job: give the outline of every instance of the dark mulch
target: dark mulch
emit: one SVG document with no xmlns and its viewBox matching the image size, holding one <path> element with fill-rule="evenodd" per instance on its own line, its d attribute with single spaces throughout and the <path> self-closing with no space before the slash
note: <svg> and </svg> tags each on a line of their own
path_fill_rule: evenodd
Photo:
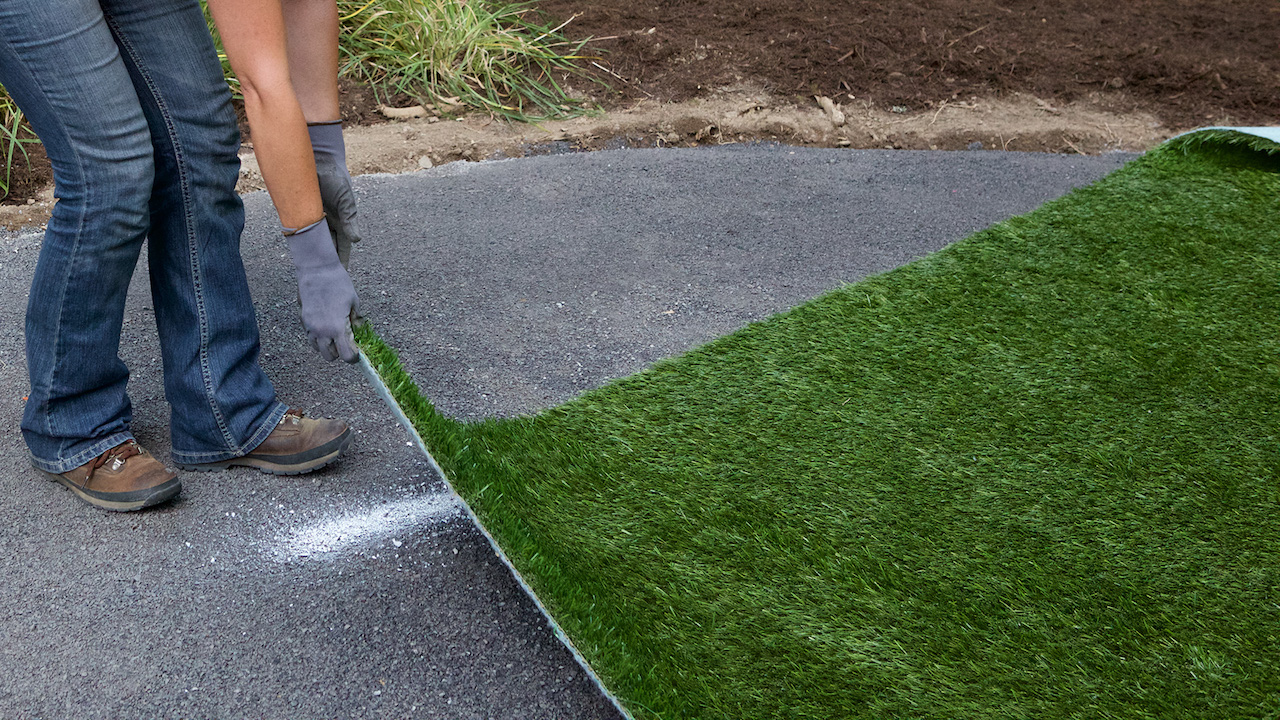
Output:
<svg viewBox="0 0 1280 720">
<path fill-rule="evenodd" d="M 1101 104 L 1120 111 L 1145 109 L 1171 127 L 1188 128 L 1224 118 L 1242 124 L 1273 124 L 1280 120 L 1280 5 L 1273 2 L 1165 0 L 931 0 L 876 2 L 869 0 L 539 0 L 538 7 L 558 20 L 578 15 L 565 30 L 573 37 L 601 37 L 592 44 L 612 71 L 636 82 L 631 88 L 617 84 L 623 99 L 647 96 L 676 101 L 702 95 L 713 88 L 751 80 L 783 95 L 858 96 L 884 107 L 901 106 L 917 111 L 947 99 L 1029 93 L 1051 102 L 1068 102 L 1099 93 Z"/>
</svg>

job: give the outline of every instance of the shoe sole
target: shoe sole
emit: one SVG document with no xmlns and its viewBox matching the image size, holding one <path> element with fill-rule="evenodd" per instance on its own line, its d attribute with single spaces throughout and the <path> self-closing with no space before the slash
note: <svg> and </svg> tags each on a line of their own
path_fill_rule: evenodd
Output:
<svg viewBox="0 0 1280 720">
<path fill-rule="evenodd" d="M 48 478 L 68 488 L 80 499 L 90 505 L 113 512 L 129 512 L 136 511 L 164 503 L 178 495 L 181 490 L 181 481 L 176 477 L 154 488 L 126 493 L 96 493 L 82 488 L 66 478 L 43 470 L 38 470 Z"/>
<path fill-rule="evenodd" d="M 251 467 L 270 474 L 283 476 L 304 474 L 326 467 L 340 458 L 347 451 L 352 439 L 352 433 L 349 427 L 340 436 L 310 451 L 287 457 L 256 456 L 252 454 L 219 462 L 196 464 L 178 464 L 179 469 L 201 472 L 214 472 L 229 469 L 233 467 Z M 303 459 L 296 459 L 303 455 L 308 456 Z"/>
</svg>

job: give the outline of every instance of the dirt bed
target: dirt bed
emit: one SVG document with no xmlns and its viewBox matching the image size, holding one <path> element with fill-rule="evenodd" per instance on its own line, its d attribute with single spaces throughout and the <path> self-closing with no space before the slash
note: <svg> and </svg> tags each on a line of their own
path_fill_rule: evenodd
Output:
<svg viewBox="0 0 1280 720">
<path fill-rule="evenodd" d="M 783 97 L 823 95 L 835 98 L 852 95 L 881 108 L 920 112 L 966 97 L 1007 98 L 1016 93 L 1035 96 L 1055 105 L 1086 101 L 1104 110 L 1149 112 L 1170 128 L 1188 128 L 1223 119 L 1242 124 L 1272 124 L 1280 113 L 1280 4 L 1241 1 L 1144 0 L 1127 2 L 1108 0 L 930 0 L 879 2 L 864 0 L 543 0 L 537 5 L 555 18 L 574 18 L 566 29 L 572 37 L 598 37 L 592 44 L 608 69 L 632 82 L 618 85 L 622 97 L 645 97 L 665 101 L 684 100 L 747 81 Z"/>
<path fill-rule="evenodd" d="M 595 116 L 523 126 L 479 116 L 387 121 L 370 90 L 344 82 L 343 108 L 348 124 L 349 158 L 354 172 L 403 172 L 446 162 L 622 147 L 686 146 L 760 141 L 826 147 L 1037 151 L 1092 154 L 1114 150 L 1143 150 L 1182 130 L 1208 124 L 1277 124 L 1280 110 L 1280 6 L 1264 3 L 1157 0 L 1125 3 L 1079 0 L 1058 3 L 980 0 L 929 0 L 884 3 L 850 0 L 542 0 L 535 5 L 574 39 L 591 38 L 583 65 L 589 75 L 565 78 L 572 91 L 603 110 Z M 52 206 L 48 164 L 37 150 L 31 168 L 15 167 L 15 191 L 0 209 L 0 224 L 12 227 L 39 224 Z M 246 138 L 241 190 L 261 189 L 250 138 Z"/>
</svg>

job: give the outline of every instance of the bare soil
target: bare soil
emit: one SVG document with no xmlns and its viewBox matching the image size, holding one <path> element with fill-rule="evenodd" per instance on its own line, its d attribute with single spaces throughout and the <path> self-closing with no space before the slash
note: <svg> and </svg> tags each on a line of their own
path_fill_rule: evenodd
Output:
<svg viewBox="0 0 1280 720">
<path fill-rule="evenodd" d="M 1238 1 L 1134 0 L 1130 2 L 1007 0 L 541 0 L 535 5 L 574 39 L 588 39 L 582 75 L 561 78 L 571 91 L 602 110 L 593 116 L 524 126 L 476 115 L 388 120 L 370 88 L 343 81 L 343 102 L 350 166 L 355 173 L 403 172 L 446 162 L 613 148 L 768 142 L 825 147 L 1035 151 L 1090 154 L 1118 150 L 1142 151 L 1180 131 L 1208 124 L 1278 124 L 1280 117 L 1280 4 Z M 52 205 L 48 164 L 37 148 L 30 168 L 15 166 L 13 191 L 0 209 L 0 226 L 27 226 L 42 222 Z M 247 133 L 240 190 L 262 188 Z M 404 96 L 382 100 L 397 107 L 413 103 Z"/>
<path fill-rule="evenodd" d="M 591 37 L 608 70 L 631 81 L 616 88 L 622 96 L 680 102 L 740 82 L 756 83 L 777 96 L 853 95 L 880 108 L 924 112 L 945 101 L 970 97 L 1005 98 L 1019 92 L 1058 105 L 1086 102 L 1117 112 L 1146 111 L 1171 128 L 1190 128 L 1221 119 L 1241 124 L 1269 124 L 1280 118 L 1280 4 L 1241 0 L 1057 0 L 621 0 L 542 0 L 537 6 L 555 18 L 574 18 L 565 30 L 573 37 Z"/>
<path fill-rule="evenodd" d="M 1120 114 L 1105 112 L 1085 103 L 1054 107 L 1027 95 L 1004 100 L 967 99 L 944 104 L 927 113 L 897 113 L 854 101 L 842 105 L 846 123 L 838 127 L 816 103 L 800 105 L 781 100 L 766 92 L 736 88 L 673 104 L 646 100 L 599 115 L 533 125 L 515 124 L 472 115 L 458 119 L 421 118 L 350 128 L 345 134 L 352 173 L 404 172 L 460 160 L 469 161 L 627 147 L 691 146 L 734 143 L 770 142 L 801 146 L 956 150 L 977 149 L 1094 153 L 1112 150 L 1141 150 L 1163 140 L 1167 134 L 1153 116 L 1138 112 Z M 263 187 L 252 152 L 243 152 L 242 192 Z"/>
</svg>

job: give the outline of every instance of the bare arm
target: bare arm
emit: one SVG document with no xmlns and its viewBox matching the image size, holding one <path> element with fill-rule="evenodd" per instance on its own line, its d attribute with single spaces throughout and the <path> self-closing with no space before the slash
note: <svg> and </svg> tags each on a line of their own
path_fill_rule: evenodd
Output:
<svg viewBox="0 0 1280 720">
<path fill-rule="evenodd" d="M 241 84 L 258 162 L 282 225 L 287 229 L 290 256 L 296 270 L 302 322 L 311 341 L 325 359 L 359 360 L 349 320 L 359 314 L 359 301 L 326 220 L 312 139 L 291 75 L 288 36 L 281 0 L 211 0 L 207 1 L 231 65 Z M 336 82 L 334 78 L 333 109 L 336 115 Z M 336 44 L 333 48 L 334 66 L 329 72 L 336 73 Z"/>
<path fill-rule="evenodd" d="M 217 26 L 233 70 L 240 81 L 253 138 L 255 153 L 270 195 L 283 226 L 301 229 L 324 217 L 306 120 L 292 83 L 284 17 L 281 0 L 209 0 L 208 5 Z M 336 44 L 334 50 L 334 72 L 336 77 Z M 335 85 L 333 111 L 337 110 Z"/>
<path fill-rule="evenodd" d="M 313 150 L 323 208 L 341 263 L 348 266 L 353 243 L 361 239 L 355 195 L 347 165 L 345 143 L 341 125 L 337 79 L 339 18 L 336 0 L 281 0 L 288 45 L 288 59 L 291 81 L 307 123 Z"/>
<path fill-rule="evenodd" d="M 281 0 L 288 43 L 288 58 L 291 80 L 307 123 L 333 122 L 340 119 L 339 100 L 337 83 L 338 61 L 338 12 L 335 0 Z"/>
</svg>

